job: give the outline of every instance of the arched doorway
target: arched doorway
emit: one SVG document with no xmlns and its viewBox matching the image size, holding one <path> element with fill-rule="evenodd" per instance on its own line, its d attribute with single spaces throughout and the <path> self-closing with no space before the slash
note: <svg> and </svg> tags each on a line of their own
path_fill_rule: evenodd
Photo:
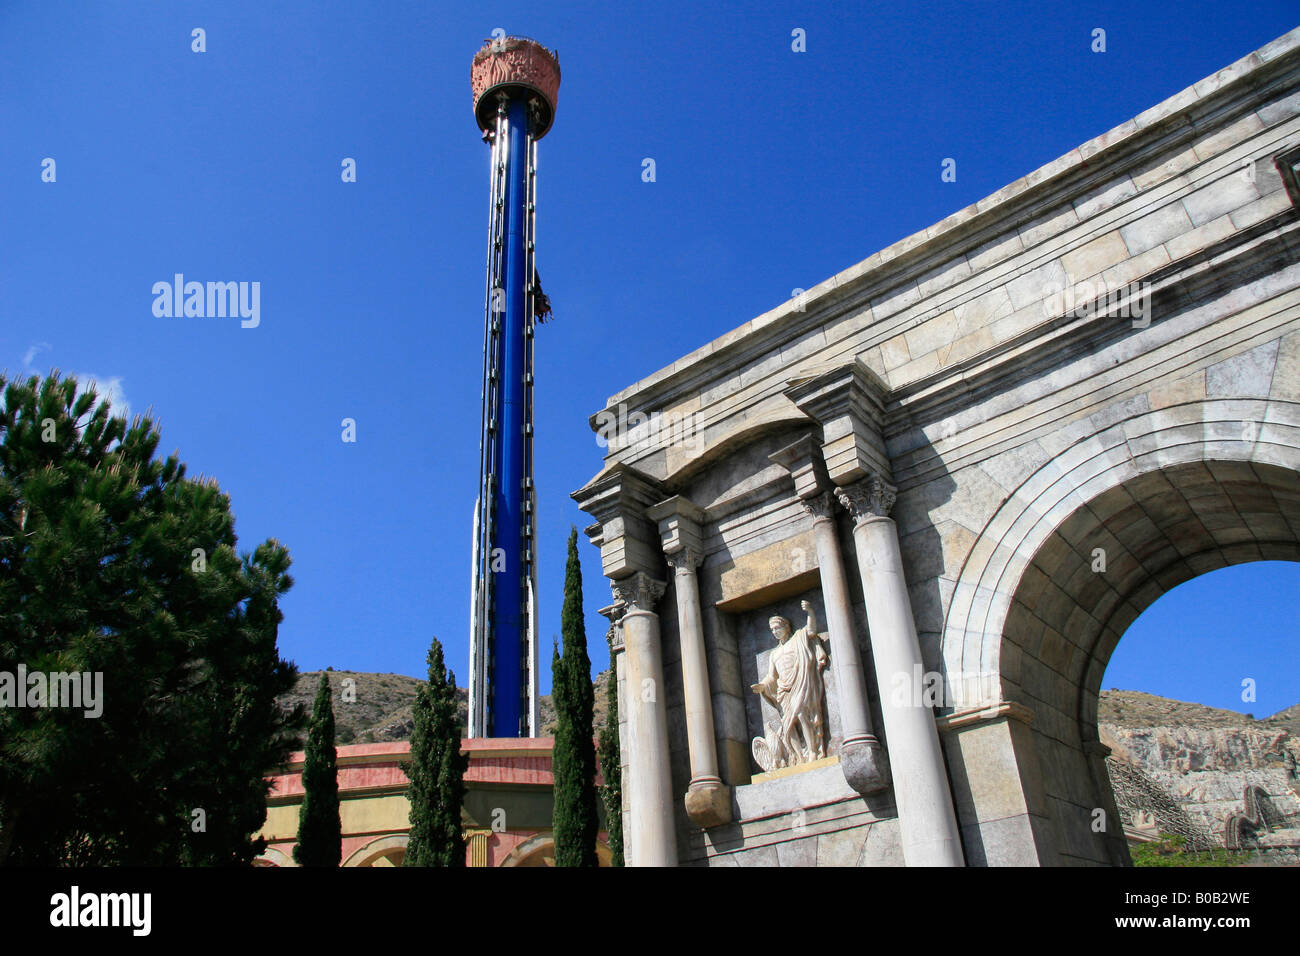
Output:
<svg viewBox="0 0 1300 956">
<path fill-rule="evenodd" d="M 504 867 L 549 867 L 554 866 L 555 849 L 553 836 L 549 833 L 542 833 L 526 840 L 515 847 L 500 865 Z M 598 865 L 604 867 L 610 866 L 612 859 L 611 851 L 605 842 L 598 840 L 596 845 Z"/>
<path fill-rule="evenodd" d="M 941 650 L 952 738 L 956 722 L 982 710 L 1011 725 L 987 756 L 973 760 L 967 744 L 945 740 L 968 860 L 996 863 L 993 847 L 1009 862 L 1122 865 L 1130 862 L 1097 731 L 1097 703 L 1106 663 L 1130 623 L 1160 596 L 1184 581 L 1217 568 L 1259 560 L 1300 560 L 1300 453 L 1294 441 L 1292 402 L 1205 401 L 1134 415 L 1083 439 L 1031 475 L 1000 507 L 967 557 L 947 615 Z M 1007 808 L 999 819 L 979 809 L 979 800 L 1001 799 Z M 1020 852 L 1005 856 L 1009 844 Z"/>
<path fill-rule="evenodd" d="M 1106 664 L 1128 625 L 1161 595 L 1192 577 L 1220 567 L 1265 559 L 1300 560 L 1300 475 L 1278 466 L 1228 461 L 1176 465 L 1139 475 L 1097 496 L 1063 521 L 1038 550 L 1017 587 L 1004 625 L 1003 678 L 1015 678 L 1016 698 L 1032 710 L 1046 796 L 1057 822 L 1062 861 L 1127 863 L 1128 855 L 1097 732 L 1097 703 Z M 1099 830 L 1098 819 L 1111 824 Z"/>
<path fill-rule="evenodd" d="M 379 838 L 358 849 L 341 864 L 345 867 L 398 867 L 402 866 L 409 835 L 400 834 Z"/>
</svg>

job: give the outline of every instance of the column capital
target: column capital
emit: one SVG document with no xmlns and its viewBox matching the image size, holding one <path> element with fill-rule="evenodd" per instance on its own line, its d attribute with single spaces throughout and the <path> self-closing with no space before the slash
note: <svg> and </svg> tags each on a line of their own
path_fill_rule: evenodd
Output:
<svg viewBox="0 0 1300 956">
<path fill-rule="evenodd" d="M 665 553 L 665 557 L 669 565 L 678 573 L 685 572 L 693 573 L 702 563 L 704 559 L 703 553 L 693 548 L 684 547 L 674 551 Z"/>
<path fill-rule="evenodd" d="M 626 607 L 626 613 L 647 612 L 654 613 L 655 606 L 666 590 L 666 582 L 657 580 L 643 572 L 637 572 L 632 575 L 611 582 L 611 589 L 617 602 L 622 602 Z"/>
<path fill-rule="evenodd" d="M 621 625 L 621 621 L 627 610 L 627 605 L 618 601 L 606 607 L 602 608 L 597 612 L 610 621 L 607 637 L 612 652 L 616 653 L 624 649 L 623 629 Z"/>
<path fill-rule="evenodd" d="M 612 625 L 617 625 L 622 618 L 626 614 L 627 608 L 625 603 L 616 600 L 614 603 L 598 610 L 598 613 L 605 617 L 610 621 Z"/>
<path fill-rule="evenodd" d="M 842 505 L 849 510 L 856 522 L 860 523 L 870 517 L 888 517 L 896 499 L 896 488 L 877 474 L 872 474 L 852 484 L 836 489 L 835 493 Z"/>
<path fill-rule="evenodd" d="M 835 513 L 835 500 L 830 491 L 825 491 L 817 495 L 809 498 L 801 499 L 801 503 L 804 509 L 808 513 L 816 520 L 833 520 Z"/>
</svg>

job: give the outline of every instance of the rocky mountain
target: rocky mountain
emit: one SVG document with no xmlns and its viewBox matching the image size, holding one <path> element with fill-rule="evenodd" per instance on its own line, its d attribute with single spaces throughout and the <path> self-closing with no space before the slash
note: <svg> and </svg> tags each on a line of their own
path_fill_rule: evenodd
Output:
<svg viewBox="0 0 1300 956">
<path fill-rule="evenodd" d="M 1224 846 L 1229 820 L 1246 811 L 1246 790 L 1259 788 L 1274 817 L 1272 832 L 1279 841 L 1300 840 L 1300 782 L 1294 769 L 1300 756 L 1300 704 L 1263 719 L 1243 714 L 1131 691 L 1103 691 L 1099 699 L 1099 731 L 1102 742 L 1111 748 L 1111 775 L 1122 814 L 1132 815 L 1153 799 L 1163 805 L 1163 793 L 1177 806 L 1183 829 L 1188 827 L 1209 846 Z M 1168 822 L 1167 807 L 1156 812 L 1162 831 Z"/>
<path fill-rule="evenodd" d="M 336 744 L 348 744 L 408 740 L 413 729 L 412 709 L 418 688 L 424 682 L 404 675 L 329 670 L 328 674 L 332 693 L 336 727 Z M 282 707 L 289 708 L 300 702 L 309 714 L 322 672 L 314 671 L 300 674 L 293 690 L 278 699 Z M 607 670 L 594 679 L 594 728 L 597 733 L 604 727 L 608 710 L 606 695 Z M 551 695 L 540 697 L 539 706 L 542 736 L 552 736 L 555 728 L 555 714 Z M 458 717 L 464 734 L 468 724 L 468 692 L 466 688 L 457 688 Z"/>
</svg>

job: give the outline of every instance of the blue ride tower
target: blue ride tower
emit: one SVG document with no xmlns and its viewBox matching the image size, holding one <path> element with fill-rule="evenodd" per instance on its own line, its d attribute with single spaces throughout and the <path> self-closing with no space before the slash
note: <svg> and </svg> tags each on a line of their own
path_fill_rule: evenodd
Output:
<svg viewBox="0 0 1300 956">
<path fill-rule="evenodd" d="M 560 77 L 557 55 L 530 39 L 515 37 L 489 39 L 474 57 L 471 76 L 476 120 L 491 151 L 489 221 L 486 281 L 479 491 L 475 507 L 471 612 L 469 730 L 470 737 L 532 737 L 538 733 L 538 632 L 537 628 L 536 491 L 533 475 L 534 326 L 549 312 L 534 263 L 537 143 L 552 125 Z"/>
</svg>

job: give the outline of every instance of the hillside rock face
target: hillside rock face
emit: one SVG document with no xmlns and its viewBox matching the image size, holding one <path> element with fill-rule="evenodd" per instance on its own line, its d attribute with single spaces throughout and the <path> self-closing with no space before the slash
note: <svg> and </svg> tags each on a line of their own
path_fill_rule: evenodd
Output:
<svg viewBox="0 0 1300 956">
<path fill-rule="evenodd" d="M 1195 832 L 1188 834 L 1191 841 L 1224 847 L 1231 819 L 1247 811 L 1247 789 L 1255 789 L 1256 812 L 1270 818 L 1265 822 L 1240 828 L 1242 845 L 1300 844 L 1300 783 L 1295 770 L 1300 753 L 1300 738 L 1295 733 L 1300 707 L 1293 707 L 1262 721 L 1246 715 L 1134 692 L 1102 691 L 1099 702 L 1099 730 L 1102 742 L 1113 749 L 1108 763 L 1116 796 L 1126 826 L 1152 822 L 1135 820 L 1138 810 L 1147 809 L 1162 832 L 1183 832 L 1188 821 Z M 1186 820 L 1181 826 L 1166 807 L 1156 808 L 1161 801 L 1143 786 L 1148 780 L 1169 796 Z"/>
<path fill-rule="evenodd" d="M 328 671 L 336 724 L 336 744 L 341 745 L 409 740 L 414 726 L 412 707 L 422 681 L 403 675 L 360 672 Z M 278 699 L 281 707 L 286 709 L 301 703 L 309 715 L 322 672 L 317 671 L 300 673 L 293 690 Z M 593 722 L 596 735 L 605 726 L 607 713 L 606 672 L 597 675 L 593 683 L 595 692 Z M 551 695 L 539 698 L 540 736 L 554 736 L 555 714 Z M 468 692 L 466 688 L 457 688 L 458 717 L 463 735 L 468 725 Z"/>
</svg>

